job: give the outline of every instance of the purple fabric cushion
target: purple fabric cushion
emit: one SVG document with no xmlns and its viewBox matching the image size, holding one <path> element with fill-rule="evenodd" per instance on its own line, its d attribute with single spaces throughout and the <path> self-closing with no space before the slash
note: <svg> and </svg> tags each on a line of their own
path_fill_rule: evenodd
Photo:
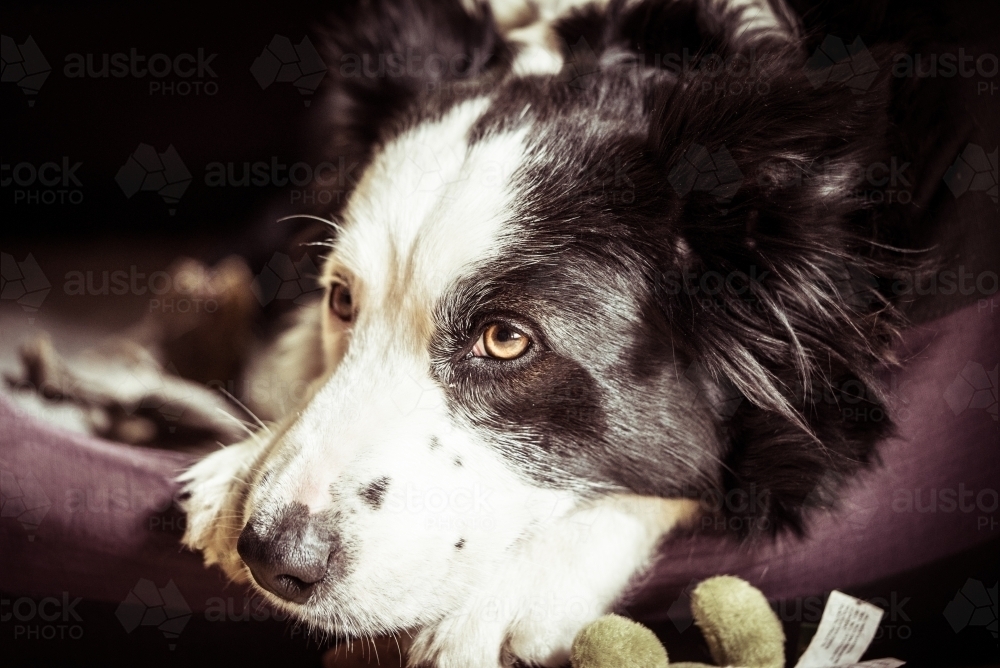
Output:
<svg viewBox="0 0 1000 668">
<path fill-rule="evenodd" d="M 147 449 L 105 441 L 49 427 L 21 413 L 0 397 L 0 467 L 3 507 L 0 516 L 0 589 L 7 592 L 42 596 L 69 592 L 87 599 L 121 602 L 140 578 L 151 579 L 161 588 L 172 578 L 192 605 L 220 592 L 226 580 L 219 571 L 204 569 L 200 556 L 182 549 L 179 542 L 185 516 L 172 504 L 176 486 L 172 479 L 191 461 L 191 456 L 163 450 Z"/>
<path fill-rule="evenodd" d="M 996 480 L 1000 479 L 1000 447 L 997 442 L 997 317 L 979 304 L 908 331 L 900 345 L 906 367 L 889 378 L 897 403 L 900 434 L 883 447 L 883 466 L 862 477 L 846 496 L 842 510 L 817 517 L 808 539 L 783 538 L 773 544 L 744 548 L 719 535 L 672 539 L 665 545 L 660 559 L 633 600 L 632 613 L 649 622 L 665 619 L 668 606 L 689 583 L 720 572 L 740 575 L 761 588 L 770 599 L 790 598 L 872 582 L 971 548 L 996 536 L 997 512 Z M 122 602 L 142 577 L 163 588 L 172 579 L 192 610 L 202 610 L 209 598 L 220 595 L 226 581 L 217 569 L 204 569 L 199 556 L 183 550 L 178 543 L 184 517 L 171 505 L 175 476 L 191 459 L 186 455 L 117 444 L 52 429 L 24 415 L 0 399 L 0 462 L 3 502 L 0 524 L 0 590 L 42 596 L 66 591 L 94 600 Z M 862 406 L 845 406 L 845 419 L 879 419 L 861 412 Z"/>
</svg>

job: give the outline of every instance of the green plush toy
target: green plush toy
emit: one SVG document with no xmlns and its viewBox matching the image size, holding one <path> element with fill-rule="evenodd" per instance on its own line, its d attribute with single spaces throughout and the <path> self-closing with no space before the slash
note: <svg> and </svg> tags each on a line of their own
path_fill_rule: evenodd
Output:
<svg viewBox="0 0 1000 668">
<path fill-rule="evenodd" d="M 761 592 L 742 579 L 732 576 L 717 576 L 701 582 L 693 591 L 691 604 L 694 620 L 703 633 L 713 658 L 719 666 L 738 666 L 742 668 L 781 668 L 784 664 L 784 636 L 781 624 Z M 573 668 L 667 668 L 668 654 L 651 631 L 639 624 L 616 615 L 606 615 L 584 628 L 577 636 L 572 647 L 571 660 Z M 707 668 L 705 664 L 685 662 L 668 665 L 674 668 Z"/>
</svg>

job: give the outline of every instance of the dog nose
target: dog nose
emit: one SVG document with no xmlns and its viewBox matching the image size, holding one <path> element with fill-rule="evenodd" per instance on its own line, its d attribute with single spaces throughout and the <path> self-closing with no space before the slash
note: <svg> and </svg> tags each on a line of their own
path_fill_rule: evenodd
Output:
<svg viewBox="0 0 1000 668">
<path fill-rule="evenodd" d="M 328 531 L 323 530 L 318 519 L 310 515 L 306 506 L 302 504 L 291 504 L 271 521 L 252 517 L 241 532 L 237 544 L 237 551 L 250 570 L 254 579 L 261 587 L 285 600 L 301 604 L 307 601 L 318 583 L 326 576 L 334 546 Z"/>
</svg>

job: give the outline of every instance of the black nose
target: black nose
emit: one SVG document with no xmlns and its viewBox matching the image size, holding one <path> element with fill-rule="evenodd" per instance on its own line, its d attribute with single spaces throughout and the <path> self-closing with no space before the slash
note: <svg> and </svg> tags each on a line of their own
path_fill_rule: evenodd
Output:
<svg viewBox="0 0 1000 668">
<path fill-rule="evenodd" d="M 305 505 L 296 503 L 288 506 L 274 518 L 266 519 L 254 515 L 241 532 L 237 545 L 238 553 L 249 568 L 254 579 L 264 589 L 286 600 L 301 604 L 307 601 L 318 583 L 326 576 L 334 545 L 329 530 L 324 530 L 319 519 L 310 515 Z"/>
</svg>

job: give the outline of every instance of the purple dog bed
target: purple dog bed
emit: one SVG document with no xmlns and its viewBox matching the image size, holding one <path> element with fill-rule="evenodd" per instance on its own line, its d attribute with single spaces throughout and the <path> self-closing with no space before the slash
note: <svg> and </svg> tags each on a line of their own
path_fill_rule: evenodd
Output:
<svg viewBox="0 0 1000 668">
<path fill-rule="evenodd" d="M 762 589 L 772 601 L 821 595 L 833 589 L 857 589 L 983 546 L 1000 535 L 997 488 L 1000 477 L 1000 446 L 997 441 L 997 334 L 995 301 L 974 305 L 908 331 L 899 347 L 906 365 L 889 377 L 900 433 L 882 448 L 883 466 L 862 477 L 846 496 L 842 509 L 818 516 L 807 539 L 785 537 L 773 544 L 744 548 L 717 534 L 674 539 L 666 544 L 658 564 L 631 599 L 629 609 L 637 618 L 654 625 L 672 621 L 679 631 L 684 624 L 684 590 L 691 583 L 720 572 L 740 575 Z M 191 461 L 188 455 L 117 444 L 49 428 L 0 400 L 0 463 L 3 503 L 0 524 L 0 591 L 33 598 L 70 596 L 109 603 L 126 633 L 141 625 L 155 625 L 172 644 L 183 624 L 170 625 L 171 617 L 211 615 L 221 596 L 243 600 L 243 587 L 228 586 L 219 570 L 203 568 L 200 556 L 183 550 L 177 542 L 185 520 L 172 504 L 175 475 Z M 863 405 L 845 406 L 845 419 L 881 419 L 864 411 Z"/>
</svg>

